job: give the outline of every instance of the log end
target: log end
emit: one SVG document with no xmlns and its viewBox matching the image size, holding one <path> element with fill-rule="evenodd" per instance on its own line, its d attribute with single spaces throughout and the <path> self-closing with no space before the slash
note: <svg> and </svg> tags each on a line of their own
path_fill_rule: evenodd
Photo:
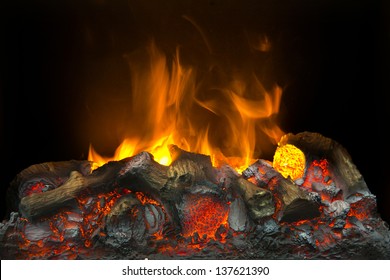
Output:
<svg viewBox="0 0 390 280">
<path fill-rule="evenodd" d="M 281 216 L 280 217 L 280 222 L 285 222 L 289 223 L 296 222 L 304 220 L 310 220 L 314 218 L 318 217 L 322 214 L 321 213 L 319 209 L 320 205 L 316 202 L 305 199 L 297 198 L 284 208 L 284 209 Z"/>
</svg>

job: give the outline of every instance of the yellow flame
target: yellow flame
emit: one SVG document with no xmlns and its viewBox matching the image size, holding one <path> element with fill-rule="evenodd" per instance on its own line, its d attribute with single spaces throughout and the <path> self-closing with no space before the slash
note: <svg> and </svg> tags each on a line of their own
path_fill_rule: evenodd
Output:
<svg viewBox="0 0 390 280">
<path fill-rule="evenodd" d="M 254 150 L 261 140 L 258 136 L 259 131 L 268 136 L 275 144 L 284 133 L 275 123 L 268 121 L 278 113 L 282 94 L 282 90 L 277 86 L 271 91 L 266 91 L 256 76 L 246 77 L 233 77 L 227 80 L 223 88 L 210 84 L 205 90 L 204 83 L 196 80 L 195 70 L 191 67 L 185 67 L 180 63 L 178 50 L 170 65 L 166 57 L 153 43 L 147 49 L 147 63 L 137 61 L 138 55 L 129 57 L 132 84 L 131 99 L 129 106 L 129 126 L 123 140 L 112 157 L 102 157 L 90 146 L 88 159 L 100 166 L 108 162 L 130 157 L 142 151 L 147 151 L 151 153 L 156 161 L 164 165 L 169 165 L 172 161 L 169 151 L 169 146 L 173 144 L 187 151 L 209 155 L 215 167 L 225 163 L 229 164 L 240 172 L 255 160 Z M 263 123 L 267 119 L 267 126 Z"/>
</svg>

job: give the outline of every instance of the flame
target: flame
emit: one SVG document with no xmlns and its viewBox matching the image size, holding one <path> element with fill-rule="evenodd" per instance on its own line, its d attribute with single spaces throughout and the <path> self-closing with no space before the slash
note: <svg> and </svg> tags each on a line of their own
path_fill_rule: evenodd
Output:
<svg viewBox="0 0 390 280">
<path fill-rule="evenodd" d="M 90 145 L 88 160 L 94 162 L 96 168 L 110 161 L 115 161 L 132 156 L 142 151 L 147 151 L 153 154 L 155 160 L 162 165 L 169 165 L 172 160 L 169 151 L 169 146 L 173 144 L 187 151 L 209 155 L 214 165 L 218 166 L 224 163 L 228 163 L 240 172 L 260 156 L 254 150 L 260 150 L 261 140 L 276 143 L 284 133 L 273 121 L 279 110 L 282 91 L 280 87 L 276 86 L 270 91 L 266 90 L 255 75 L 230 77 L 223 81 L 223 86 L 197 79 L 194 67 L 183 66 L 180 61 L 178 48 L 171 64 L 168 63 L 167 58 L 152 42 L 147 49 L 147 60 L 140 62 L 140 55 L 128 56 L 131 73 L 132 90 L 128 113 L 129 123 L 122 142 L 111 157 L 103 157 Z M 263 133 L 260 138 L 259 132 Z"/>
</svg>

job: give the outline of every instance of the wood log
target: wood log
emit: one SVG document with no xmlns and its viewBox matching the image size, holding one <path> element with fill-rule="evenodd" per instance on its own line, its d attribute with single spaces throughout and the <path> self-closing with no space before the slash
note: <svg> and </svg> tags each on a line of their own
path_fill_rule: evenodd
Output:
<svg viewBox="0 0 390 280">
<path fill-rule="evenodd" d="M 192 180 L 194 182 L 200 182 L 206 180 L 216 184 L 216 171 L 212 165 L 210 156 L 206 155 L 188 152 L 181 149 L 175 145 L 171 145 L 169 149 L 172 159 L 172 163 L 169 169 L 170 177 L 177 175 L 191 174 Z"/>
<path fill-rule="evenodd" d="M 54 189 L 60 186 L 69 179 L 70 171 L 77 171 L 85 176 L 91 173 L 92 162 L 88 161 L 83 161 L 72 160 L 68 161 L 49 162 L 32 165 L 18 173 L 11 182 L 7 194 L 7 212 L 17 211 L 20 200 L 29 193 L 32 187 L 39 182 L 45 185 L 46 190 Z"/>
<path fill-rule="evenodd" d="M 259 159 L 248 167 L 242 173 L 243 178 L 247 179 L 252 178 L 253 178 L 257 186 L 264 188 L 266 188 L 270 179 L 271 179 L 279 174 L 279 172 L 274 169 L 271 162 L 261 159 Z"/>
<path fill-rule="evenodd" d="M 21 199 L 19 206 L 19 210 L 23 217 L 33 220 L 40 217 L 51 215 L 61 208 L 73 206 L 77 197 L 83 193 L 95 191 L 99 188 L 108 176 L 108 172 L 105 176 L 84 176 L 77 171 L 71 171 L 69 178 L 64 184 L 55 189 L 45 192 L 32 194 Z M 98 190 L 103 192 L 103 190 Z"/>
<path fill-rule="evenodd" d="M 201 183 L 201 182 L 206 180 L 205 174 L 202 168 L 195 162 L 191 160 L 187 159 L 183 159 L 181 160 L 177 160 L 172 163 L 168 169 L 168 185 L 170 188 L 191 187 L 197 183 Z"/>
<path fill-rule="evenodd" d="M 324 159 L 328 160 L 330 173 L 333 174 L 332 178 L 338 188 L 342 189 L 344 200 L 351 202 L 358 200 L 361 196 L 372 195 L 366 184 L 363 177 L 353 162 L 351 156 L 343 146 L 337 142 L 318 133 L 307 132 L 303 132 L 295 135 L 291 133 L 284 135 L 280 140 L 279 145 L 291 144 L 297 147 L 305 154 L 306 160 L 306 165 L 310 164 L 313 160 Z"/>
<path fill-rule="evenodd" d="M 45 192 L 32 194 L 22 198 L 19 205 L 19 209 L 23 216 L 33 220 L 46 215 L 52 215 L 53 212 L 65 207 L 73 207 L 77 197 L 81 195 L 95 195 L 99 193 L 106 193 L 117 188 L 126 188 L 134 192 L 141 191 L 152 196 L 153 198 L 162 203 L 159 192 L 162 187 L 167 181 L 166 168 L 155 162 L 150 154 L 143 152 L 135 156 L 119 161 L 110 162 L 97 169 L 90 175 L 84 176 L 78 171 L 70 171 L 69 179 L 62 185 L 52 190 Z"/>
<path fill-rule="evenodd" d="M 124 166 L 120 171 L 118 175 L 118 182 L 121 186 L 131 188 L 132 190 L 139 191 L 152 194 L 158 196 L 161 190 L 165 185 L 168 179 L 167 173 L 168 167 L 161 165 L 154 160 L 153 155 L 147 152 L 141 152 L 135 156 L 124 160 Z"/>
<path fill-rule="evenodd" d="M 264 160 L 259 160 L 247 168 L 243 173 L 243 177 L 249 179 L 253 179 L 257 186 L 265 187 L 267 189 L 271 190 L 276 204 L 276 219 L 283 222 L 292 222 L 307 219 L 311 219 L 320 215 L 319 206 L 320 206 L 309 194 L 309 193 L 301 188 L 290 179 L 286 179 L 278 172 L 274 169 L 270 163 Z"/>
<path fill-rule="evenodd" d="M 272 178 L 269 182 L 268 186 L 274 195 L 277 205 L 277 210 L 276 219 L 281 222 L 293 222 L 302 220 L 311 219 L 320 216 L 320 209 L 319 211 L 320 204 L 311 197 L 308 192 L 307 192 L 302 189 L 292 181 L 283 177 L 284 176 L 280 175 Z"/>
<path fill-rule="evenodd" d="M 242 176 L 236 172 L 233 168 L 228 165 L 224 165 L 218 169 L 218 180 L 224 189 L 232 196 L 231 207 L 235 200 L 236 202 L 242 209 L 241 200 L 244 202 L 246 210 L 250 218 L 254 221 L 258 221 L 262 219 L 273 215 L 275 210 L 275 205 L 271 191 L 259 187 L 248 181 Z M 249 225 L 249 223 L 245 221 L 238 222 L 235 222 L 234 226 L 236 231 L 241 230 L 244 226 L 244 224 Z M 238 214 L 243 217 L 244 215 L 240 209 L 234 209 L 239 211 L 235 213 L 231 213 L 235 216 Z M 234 219 L 231 217 L 229 213 L 229 219 Z"/>
<path fill-rule="evenodd" d="M 229 206 L 228 222 L 231 229 L 232 229 L 237 232 L 245 232 L 250 231 L 253 225 L 253 222 L 249 215 L 248 210 L 247 212 L 247 207 L 242 197 L 238 197 L 233 200 Z"/>
<path fill-rule="evenodd" d="M 70 177 L 69 170 L 77 171 L 85 176 L 89 175 L 91 171 L 92 162 L 88 161 L 83 161 L 71 160 L 69 161 L 47 162 L 39 164 L 35 164 L 30 166 L 19 173 L 11 183 L 14 187 L 18 189 L 20 196 L 23 192 L 23 189 L 20 189 L 25 186 L 27 182 L 35 179 L 45 178 L 51 181 L 54 186 L 57 187 L 63 183 L 61 179 Z"/>
<path fill-rule="evenodd" d="M 259 187 L 241 177 L 239 177 L 236 182 L 236 183 L 233 187 L 241 194 L 248 208 L 251 218 L 256 221 L 263 218 L 273 215 L 275 211 L 275 204 L 273 200 L 273 197 L 271 192 L 265 189 Z"/>
<path fill-rule="evenodd" d="M 128 194 L 118 199 L 108 215 L 104 219 L 105 229 L 108 239 L 112 239 L 111 244 L 116 247 L 128 245 L 129 241 L 132 240 L 140 245 L 146 246 L 145 236 L 147 229 L 144 218 L 143 207 L 139 201 L 131 194 Z"/>
</svg>

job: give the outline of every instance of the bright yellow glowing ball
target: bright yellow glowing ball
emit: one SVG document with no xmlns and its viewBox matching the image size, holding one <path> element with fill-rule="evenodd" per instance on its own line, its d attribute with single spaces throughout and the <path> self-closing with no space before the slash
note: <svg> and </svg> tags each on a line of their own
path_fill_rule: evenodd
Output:
<svg viewBox="0 0 390 280">
<path fill-rule="evenodd" d="M 306 161 L 304 153 L 299 149 L 293 145 L 287 144 L 282 146 L 278 146 L 275 152 L 273 160 L 273 167 L 286 178 L 290 177 L 293 180 L 295 180 L 303 177 L 305 168 L 305 161 Z"/>
</svg>

